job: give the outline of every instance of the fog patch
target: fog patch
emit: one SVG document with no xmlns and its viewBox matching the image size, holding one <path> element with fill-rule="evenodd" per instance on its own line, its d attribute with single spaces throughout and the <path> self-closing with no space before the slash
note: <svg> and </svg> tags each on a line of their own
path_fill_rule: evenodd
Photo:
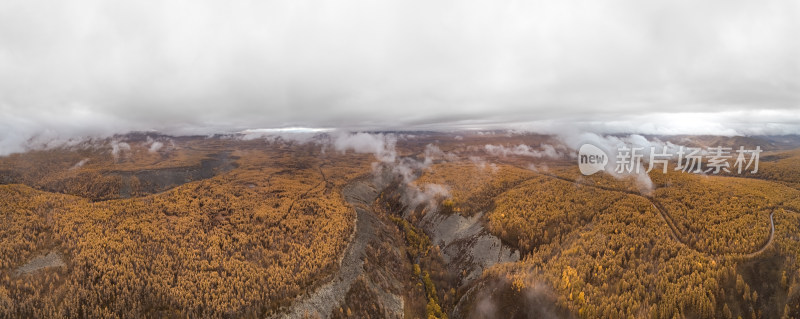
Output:
<svg viewBox="0 0 800 319">
<path fill-rule="evenodd" d="M 150 146 L 148 150 L 148 152 L 152 153 L 156 153 L 162 148 L 164 144 L 162 142 L 154 141 Z"/>
<path fill-rule="evenodd" d="M 112 140 L 111 143 L 111 153 L 115 160 L 119 159 L 120 157 L 125 155 L 125 152 L 127 152 L 131 150 L 131 148 L 129 144 L 125 142 L 121 142 L 116 140 Z"/>
<path fill-rule="evenodd" d="M 556 150 L 554 146 L 547 144 L 542 144 L 540 149 L 536 149 L 524 144 L 520 144 L 512 147 L 508 147 L 501 145 L 496 145 L 488 144 L 483 147 L 485 151 L 488 155 L 501 157 L 518 156 L 523 156 L 537 158 L 543 158 L 556 159 L 563 158 L 564 154 Z"/>
<path fill-rule="evenodd" d="M 323 128 L 289 127 L 285 128 L 273 128 L 249 129 L 238 132 L 237 137 L 238 139 L 248 141 L 248 140 L 263 139 L 272 142 L 288 142 L 300 144 L 310 143 L 310 142 L 326 144 L 329 142 L 329 136 L 325 133 L 331 131 L 331 129 Z"/>
<path fill-rule="evenodd" d="M 390 163 L 394 162 L 397 156 L 395 148 L 397 141 L 397 137 L 393 134 L 384 134 L 382 133 L 374 134 L 359 132 L 357 133 L 339 133 L 333 136 L 333 146 L 335 150 L 344 153 L 347 151 L 352 151 L 356 153 L 372 153 L 380 162 Z"/>
<path fill-rule="evenodd" d="M 451 152 L 444 152 L 437 146 L 433 144 L 427 144 L 424 153 L 424 164 L 426 167 L 431 165 L 434 161 L 438 160 L 449 161 L 455 161 L 459 159 L 457 155 Z"/>
<path fill-rule="evenodd" d="M 520 290 L 513 285 L 508 277 L 487 277 L 464 296 L 456 307 L 455 314 L 469 318 L 493 319 L 498 318 L 570 318 L 569 310 L 560 308 L 555 292 L 546 283 L 530 278 L 525 280 L 525 287 Z M 471 313 L 462 313 L 467 305 L 463 302 L 469 303 L 473 294 L 475 299 L 471 301 L 473 308 Z"/>
<path fill-rule="evenodd" d="M 434 211 L 438 210 L 438 204 L 439 200 L 450 197 L 450 195 L 448 187 L 433 183 L 420 186 L 413 184 L 407 184 L 405 193 L 401 199 L 408 207 L 417 207 L 421 205 L 428 211 Z"/>
<path fill-rule="evenodd" d="M 616 169 L 618 164 L 615 160 L 610 160 L 606 167 L 605 172 L 616 179 L 624 179 L 631 178 L 640 192 L 645 195 L 651 194 L 654 189 L 653 183 L 647 172 L 650 167 L 650 161 L 651 155 L 654 155 L 654 159 L 666 159 L 663 157 L 658 157 L 659 154 L 667 154 L 670 161 L 674 158 L 681 145 L 677 145 L 670 142 L 664 142 L 657 138 L 650 140 L 639 134 L 631 134 L 626 136 L 600 135 L 594 133 L 584 132 L 579 133 L 564 133 L 557 136 L 566 146 L 573 150 L 579 149 L 581 145 L 589 143 L 603 150 L 610 158 L 616 159 L 618 154 L 623 147 L 630 149 L 639 148 L 641 158 L 634 162 L 638 167 L 638 173 L 635 165 L 631 173 L 624 170 L 620 172 Z M 654 162 L 652 169 L 663 171 L 662 165 Z M 577 159 L 576 155 L 571 155 L 572 159 Z"/>
<path fill-rule="evenodd" d="M 75 164 L 69 169 L 72 170 L 80 168 L 86 164 L 90 159 L 88 158 L 84 158 Z"/>
</svg>

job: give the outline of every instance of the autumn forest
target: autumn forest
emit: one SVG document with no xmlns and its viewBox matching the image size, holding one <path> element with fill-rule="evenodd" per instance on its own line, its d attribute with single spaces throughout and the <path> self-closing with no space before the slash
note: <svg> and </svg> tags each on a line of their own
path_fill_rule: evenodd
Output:
<svg viewBox="0 0 800 319">
<path fill-rule="evenodd" d="M 692 174 L 670 167 L 636 176 L 619 176 L 604 172 L 585 177 L 577 169 L 574 150 L 554 136 L 499 132 L 438 133 L 434 132 L 375 133 L 257 136 L 229 135 L 176 137 L 149 133 L 136 133 L 34 149 L 0 158 L 0 318 L 441 318 L 800 318 L 800 140 L 782 144 L 759 137 L 680 137 L 686 145 L 765 146 L 757 174 Z M 647 140 L 670 141 L 670 137 L 647 136 Z"/>
</svg>

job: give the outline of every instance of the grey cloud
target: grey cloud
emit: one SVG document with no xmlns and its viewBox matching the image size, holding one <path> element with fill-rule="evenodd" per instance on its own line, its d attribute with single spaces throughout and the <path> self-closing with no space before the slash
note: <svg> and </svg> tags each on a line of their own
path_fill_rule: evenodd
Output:
<svg viewBox="0 0 800 319">
<path fill-rule="evenodd" d="M 650 114 L 663 116 L 726 113 L 731 116 L 711 133 L 800 132 L 800 44 L 794 32 L 800 28 L 800 5 L 791 0 L 690 2 L 617 0 L 609 1 L 407 1 L 367 2 L 352 0 L 329 2 L 297 1 L 232 2 L 190 1 L 85 1 L 77 2 L 8 0 L 0 5 L 0 155 L 19 150 L 29 138 L 50 139 L 117 133 L 133 130 L 156 130 L 171 134 L 229 132 L 268 127 L 406 128 L 507 126 L 514 124 L 578 123 L 600 131 L 635 130 L 687 133 L 696 127 L 655 123 Z M 795 116 L 760 116 L 765 122 L 747 123 L 746 113 L 762 111 Z"/>
</svg>

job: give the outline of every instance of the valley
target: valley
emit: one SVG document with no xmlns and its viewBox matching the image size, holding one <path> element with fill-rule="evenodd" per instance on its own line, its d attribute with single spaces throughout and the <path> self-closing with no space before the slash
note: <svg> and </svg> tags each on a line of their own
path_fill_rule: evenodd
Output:
<svg viewBox="0 0 800 319">
<path fill-rule="evenodd" d="M 419 132 L 398 134 L 377 132 L 340 136 L 321 134 L 302 141 L 277 137 L 245 138 L 240 136 L 186 137 L 134 135 L 0 157 L 0 217 L 6 221 L 0 232 L 0 316 L 5 317 L 78 317 L 417 318 L 589 318 L 602 317 L 693 318 L 793 318 L 800 314 L 800 195 L 795 172 L 800 171 L 800 153 L 790 145 L 770 148 L 759 173 L 748 176 L 690 174 L 672 169 L 648 173 L 649 188 L 642 187 L 642 176 L 619 177 L 604 173 L 584 177 L 578 171 L 574 152 L 556 137 L 536 134 Z M 166 146 L 152 153 L 150 145 L 157 139 Z M 716 143 L 741 143 L 737 140 L 717 139 Z"/>
</svg>

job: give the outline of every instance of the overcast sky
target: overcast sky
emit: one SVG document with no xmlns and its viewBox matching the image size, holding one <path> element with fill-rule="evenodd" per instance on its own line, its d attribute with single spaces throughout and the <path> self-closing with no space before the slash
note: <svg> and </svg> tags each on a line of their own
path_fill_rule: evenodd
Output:
<svg viewBox="0 0 800 319">
<path fill-rule="evenodd" d="M 466 1 L 399 0 L 395 1 L 340 0 L 334 1 L 74 1 L 0 0 L 0 147 L 7 147 L 35 134 L 72 136 L 149 129 L 173 133 L 292 126 L 364 128 L 463 128 L 504 126 L 557 128 L 565 123 L 609 131 L 635 130 L 641 133 L 783 133 L 800 131 L 800 6 L 796 0 L 721 1 L 594 1 Z"/>
</svg>

